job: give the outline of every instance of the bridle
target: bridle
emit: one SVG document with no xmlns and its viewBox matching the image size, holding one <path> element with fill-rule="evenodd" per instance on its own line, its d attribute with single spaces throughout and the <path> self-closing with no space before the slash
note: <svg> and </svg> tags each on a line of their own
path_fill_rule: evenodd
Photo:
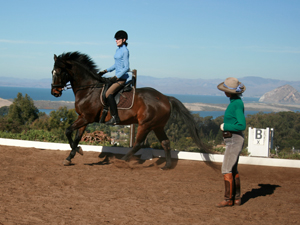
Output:
<svg viewBox="0 0 300 225">
<path fill-rule="evenodd" d="M 70 89 L 71 88 L 71 84 L 67 82 L 71 79 L 69 79 L 69 75 L 67 71 L 63 70 L 60 71 L 62 72 L 57 72 L 57 70 L 53 69 L 52 72 L 52 80 L 51 89 L 52 93 L 54 89 L 56 91 L 61 95 L 62 90 Z"/>
<path fill-rule="evenodd" d="M 68 72 L 63 69 L 62 70 L 59 74 L 54 68 L 52 71 L 52 77 L 51 92 L 54 96 L 53 90 L 57 91 L 59 93 L 59 97 L 62 93 L 62 91 L 65 91 L 69 89 L 74 89 L 75 87 L 72 87 L 70 81 L 70 76 Z M 83 90 L 89 88 L 103 88 L 104 86 L 104 84 L 99 82 L 95 84 L 86 85 L 76 86 L 76 89 L 75 95 L 77 91 Z M 59 80 L 60 78 L 60 80 L 59 84 L 55 84 Z"/>
</svg>

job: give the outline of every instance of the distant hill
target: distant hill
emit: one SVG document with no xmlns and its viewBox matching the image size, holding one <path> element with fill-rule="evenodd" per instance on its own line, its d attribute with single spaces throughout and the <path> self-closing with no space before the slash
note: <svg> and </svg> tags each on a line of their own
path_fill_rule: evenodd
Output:
<svg viewBox="0 0 300 225">
<path fill-rule="evenodd" d="M 52 82 L 51 78 L 37 79 L 16 78 L 13 77 L 0 77 L 0 86 L 15 87 L 24 87 L 43 88 L 50 88 L 51 86 L 51 82 Z"/>
<path fill-rule="evenodd" d="M 294 88 L 290 85 L 284 85 L 266 93 L 259 99 L 259 102 L 272 103 L 280 103 L 299 104 L 300 102 L 300 93 Z"/>
<path fill-rule="evenodd" d="M 156 89 L 165 94 L 178 94 L 201 95 L 223 95 L 223 93 L 216 88 L 218 84 L 224 81 L 223 79 L 200 79 L 170 78 L 158 78 L 149 76 L 137 75 L 137 87 L 151 87 Z M 275 89 L 281 86 L 287 85 L 287 84 L 292 86 L 298 91 L 300 91 L 300 81 L 288 81 L 272 79 L 268 79 L 259 77 L 244 77 L 242 78 L 237 78 L 243 83 L 244 83 L 247 89 L 243 96 L 248 97 L 260 97 L 266 93 Z M 24 79 L 8 77 L 0 77 L 0 86 L 23 87 L 46 88 L 50 88 L 51 84 L 51 77 L 43 79 L 38 80 L 30 79 Z"/>
</svg>

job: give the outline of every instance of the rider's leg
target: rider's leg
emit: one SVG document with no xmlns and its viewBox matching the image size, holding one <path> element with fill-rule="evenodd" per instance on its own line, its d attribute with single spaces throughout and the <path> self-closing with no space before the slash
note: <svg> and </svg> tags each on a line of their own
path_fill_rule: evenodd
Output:
<svg viewBox="0 0 300 225">
<path fill-rule="evenodd" d="M 120 121 L 118 114 L 117 104 L 116 103 L 113 95 L 112 94 L 108 96 L 107 101 L 109 105 L 112 118 L 111 116 L 111 119 L 107 122 L 105 123 L 108 125 L 115 125 L 119 123 Z"/>
<path fill-rule="evenodd" d="M 114 98 L 114 94 L 118 92 L 123 86 L 125 82 L 126 81 L 120 80 L 119 81 L 111 85 L 109 89 L 108 89 L 106 93 L 107 103 L 109 104 L 110 110 L 112 117 L 108 122 L 105 123 L 108 125 L 115 125 L 119 123 L 120 121 L 118 114 L 117 105 Z"/>
</svg>

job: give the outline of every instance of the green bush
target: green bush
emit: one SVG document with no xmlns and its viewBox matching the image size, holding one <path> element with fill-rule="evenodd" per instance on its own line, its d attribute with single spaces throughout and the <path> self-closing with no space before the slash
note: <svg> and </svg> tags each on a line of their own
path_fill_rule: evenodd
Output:
<svg viewBox="0 0 300 225">
<path fill-rule="evenodd" d="M 66 140 L 62 140 L 59 136 L 60 135 L 53 132 L 42 130 L 26 130 L 28 131 L 23 131 L 20 133 L 14 133 L 10 132 L 0 131 L 0 137 L 2 138 L 17 139 L 24 140 L 37 141 L 48 142 L 63 143 L 67 143 L 67 141 Z"/>
<path fill-rule="evenodd" d="M 219 153 L 223 154 L 225 152 L 225 148 L 223 147 L 217 147 L 219 148 L 215 148 L 214 150 Z"/>
</svg>

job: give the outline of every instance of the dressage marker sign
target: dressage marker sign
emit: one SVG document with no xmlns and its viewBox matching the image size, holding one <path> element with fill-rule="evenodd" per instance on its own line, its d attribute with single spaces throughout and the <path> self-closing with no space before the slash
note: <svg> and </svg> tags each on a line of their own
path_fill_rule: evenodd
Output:
<svg viewBox="0 0 300 225">
<path fill-rule="evenodd" d="M 249 127 L 248 138 L 248 151 L 250 154 L 250 156 L 252 156 L 269 157 L 269 151 L 272 147 L 273 141 L 273 135 L 274 131 L 273 128 L 268 128 L 264 129 L 258 128 L 253 128 Z"/>
</svg>

